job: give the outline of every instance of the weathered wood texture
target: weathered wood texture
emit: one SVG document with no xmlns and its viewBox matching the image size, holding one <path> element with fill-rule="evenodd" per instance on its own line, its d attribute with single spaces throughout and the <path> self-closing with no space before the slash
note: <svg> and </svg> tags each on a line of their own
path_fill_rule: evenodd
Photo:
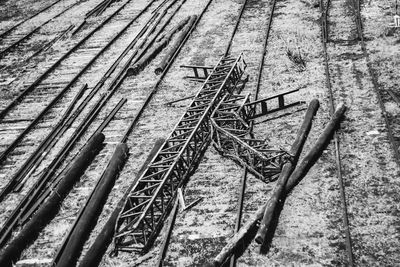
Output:
<svg viewBox="0 0 400 267">
<path fill-rule="evenodd" d="M 266 208 L 257 234 L 255 239 L 257 243 L 261 244 L 264 242 L 267 231 L 270 224 L 272 220 L 275 209 L 284 191 L 284 189 L 288 179 L 296 165 L 309 132 L 311 128 L 313 118 L 315 115 L 319 107 L 319 102 L 316 98 L 310 102 L 310 103 L 304 119 L 302 124 L 297 134 L 297 136 L 289 152 L 293 157 L 292 159 L 287 161 L 283 166 L 281 173 L 275 186 L 271 197 L 266 204 Z"/>
<path fill-rule="evenodd" d="M 8 266 L 12 266 L 13 262 L 17 260 L 24 249 L 38 236 L 40 232 L 55 216 L 58 212 L 61 203 L 72 188 L 75 183 L 85 171 L 95 157 L 103 147 L 104 136 L 101 132 L 92 137 L 80 152 L 75 160 L 71 164 L 64 174 L 60 182 L 53 190 L 47 200 L 43 203 L 32 217 L 26 224 L 19 233 L 8 245 L 4 250 L 0 252 L 0 266 L 4 267 Z"/>
<path fill-rule="evenodd" d="M 301 180 L 316 161 L 323 149 L 330 139 L 344 114 L 346 107 L 342 104 L 340 104 L 333 115 L 331 119 L 322 132 L 314 146 L 312 148 L 289 177 L 284 190 L 286 196 Z M 259 221 L 263 218 L 267 205 L 262 205 L 257 211 L 235 235 L 229 240 L 227 244 L 214 259 L 214 265 L 219 266 L 224 263 L 248 236 L 251 231 L 258 225 Z"/>
<path fill-rule="evenodd" d="M 121 210 L 125 202 L 125 199 L 130 191 L 132 186 L 136 183 L 137 180 L 145 170 L 147 165 L 148 165 L 160 148 L 164 142 L 164 139 L 158 139 L 156 142 L 149 155 L 143 164 L 131 186 L 126 192 L 124 196 L 119 202 L 106 223 L 97 237 L 79 264 L 80 267 L 94 266 L 98 266 L 101 260 L 109 245 L 112 240 L 114 233 L 116 221 Z"/>
<path fill-rule="evenodd" d="M 178 25 L 168 32 L 160 37 L 156 42 L 153 47 L 146 52 L 141 58 L 128 69 L 128 75 L 135 75 L 139 73 L 146 65 L 160 53 L 162 49 L 166 47 L 175 33 L 179 31 L 186 25 L 190 18 L 190 17 L 185 18 L 185 19 L 178 23 Z"/>
<path fill-rule="evenodd" d="M 89 197 L 83 209 L 78 217 L 69 233 L 67 241 L 65 240 L 53 264 L 58 267 L 68 267 L 75 266 L 85 241 L 89 235 L 95 224 L 109 193 L 115 182 L 121 169 L 123 168 L 128 155 L 128 148 L 125 142 L 117 145 L 117 146 L 110 160 L 108 165 L 100 178 L 98 183 Z"/>
<path fill-rule="evenodd" d="M 163 72 L 166 67 L 168 63 L 172 58 L 176 51 L 178 49 L 182 42 L 186 37 L 196 20 L 197 16 L 195 16 L 197 15 L 191 16 L 189 21 L 183 29 L 177 38 L 173 43 L 168 51 L 156 68 L 155 71 L 156 74 L 160 74 Z"/>
</svg>

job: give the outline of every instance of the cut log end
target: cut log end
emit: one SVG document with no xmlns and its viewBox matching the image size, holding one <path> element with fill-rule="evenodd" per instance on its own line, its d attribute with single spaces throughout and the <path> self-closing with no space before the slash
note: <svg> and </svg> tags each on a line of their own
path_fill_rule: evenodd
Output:
<svg viewBox="0 0 400 267">
<path fill-rule="evenodd" d="M 262 245 L 264 242 L 264 237 L 262 235 L 258 234 L 257 235 L 255 238 L 255 240 L 258 244 Z"/>
<path fill-rule="evenodd" d="M 158 66 L 155 70 L 155 74 L 158 75 L 159 75 L 163 72 L 163 68 L 159 67 Z"/>
</svg>

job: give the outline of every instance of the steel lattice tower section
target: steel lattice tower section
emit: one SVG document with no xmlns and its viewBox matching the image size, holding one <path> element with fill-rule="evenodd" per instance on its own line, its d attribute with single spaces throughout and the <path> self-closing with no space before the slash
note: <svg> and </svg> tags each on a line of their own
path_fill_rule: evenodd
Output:
<svg viewBox="0 0 400 267">
<path fill-rule="evenodd" d="M 279 149 L 270 149 L 268 144 L 264 140 L 251 138 L 252 134 L 251 132 L 250 121 L 256 117 L 274 112 L 274 110 L 267 110 L 267 103 L 272 102 L 280 97 L 284 97 L 280 95 L 255 102 L 249 102 L 249 95 L 246 96 L 231 94 L 224 97 L 215 110 L 212 115 L 211 121 L 212 129 L 212 142 L 217 151 L 222 155 L 233 160 L 243 167 L 247 167 L 252 174 L 259 179 L 265 182 L 270 182 L 279 176 L 283 163 L 291 157 L 286 151 Z M 279 105 L 278 110 L 288 107 L 278 101 Z M 258 103 L 262 105 L 261 112 L 257 112 L 258 108 Z"/>
<path fill-rule="evenodd" d="M 236 58 L 229 57 L 222 57 L 209 75 L 184 115 L 136 183 L 125 202 L 124 207 L 118 217 L 115 229 L 114 241 L 115 251 L 140 251 L 145 252 L 150 248 L 171 208 L 178 188 L 183 185 L 199 163 L 202 155 L 209 144 L 211 139 L 211 122 L 210 117 L 224 96 L 233 92 L 241 81 L 246 65 L 242 55 Z"/>
</svg>

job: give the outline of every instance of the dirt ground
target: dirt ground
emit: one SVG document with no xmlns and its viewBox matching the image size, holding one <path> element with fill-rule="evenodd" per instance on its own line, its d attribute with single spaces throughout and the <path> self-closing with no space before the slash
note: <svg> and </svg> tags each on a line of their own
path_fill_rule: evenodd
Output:
<svg viewBox="0 0 400 267">
<path fill-rule="evenodd" d="M 333 95 L 331 99 L 326 82 L 318 0 L 285 0 L 276 2 L 262 74 L 259 99 L 299 88 L 297 93 L 288 96 L 287 101 L 303 100 L 307 103 L 257 120 L 254 129 L 255 136 L 266 141 L 273 148 L 289 149 L 294 140 L 308 103 L 316 97 L 321 103 L 301 157 L 312 147 L 330 117 L 330 100 L 336 105 L 344 102 L 348 109 L 337 133 L 346 202 L 342 202 L 335 158 L 336 151 L 333 141 L 328 145 L 318 161 L 287 198 L 278 220 L 269 248 L 260 252 L 260 246 L 252 242 L 237 261 L 237 266 L 348 266 L 348 260 L 342 208 L 347 207 L 353 257 L 356 266 L 400 266 L 400 200 L 399 163 L 395 156 L 400 136 L 399 120 L 400 106 L 390 95 L 389 90 L 400 97 L 399 49 L 400 29 L 392 28 L 394 1 L 361 1 L 362 29 L 366 44 L 367 59 L 358 40 L 352 1 L 331 0 L 328 17 L 329 41 L 327 45 L 330 77 Z M 211 4 L 160 85 L 128 139 L 130 155 L 83 250 L 84 255 L 120 199 L 133 180 L 157 139 L 168 137 L 190 103 L 190 99 L 168 106 L 163 103 L 195 94 L 201 87 L 200 83 L 182 79 L 190 72 L 178 66 L 184 64 L 214 66 L 225 50 L 244 0 L 213 0 Z M 211 145 L 185 188 L 185 200 L 188 204 L 202 196 L 203 201 L 189 210 L 178 213 L 163 266 L 203 266 L 212 261 L 233 234 L 243 168 L 220 155 Z M 38 238 L 21 256 L 21 260 L 33 259 L 48 260 L 38 266 L 48 266 L 106 165 L 120 137 L 157 81 L 154 69 L 165 53 L 164 49 L 140 74 L 126 79 L 99 116 L 103 118 L 123 96 L 127 99 L 127 103 L 111 124 L 105 129 L 106 146 L 62 204 L 59 214 L 47 225 Z M 77 23 L 87 11 L 97 5 L 100 1 L 86 0 L 52 23 L 40 34 L 2 60 L 0 74 L 0 107 L 5 107 L 14 96 L 42 73 L 82 37 L 126 1 L 115 2 L 101 17 L 91 20 L 89 24 L 78 36 L 58 43 L 48 52 L 35 58 L 29 63 L 24 62 L 44 41 L 52 38 L 69 23 Z M 134 37 L 150 16 L 148 11 L 80 78 L 66 96 L 25 139 L 0 170 L 0 180 L 3 185 L 46 135 L 81 85 L 87 83 L 92 88 L 126 46 Z M 246 61 L 249 80 L 242 94 L 250 94 L 253 99 L 268 21 L 271 11 L 272 0 L 248 0 L 232 44 L 231 55 L 243 54 Z M 149 2 L 141 0 L 130 2 L 112 22 L 63 65 L 54 79 L 70 79 L 89 58 Z M 155 266 L 162 241 L 167 231 L 163 229 L 151 250 L 145 255 L 121 252 L 117 257 L 110 257 L 111 245 L 102 260 L 101 266 Z M 16 2 L 6 1 L 0 8 L 0 32 L 47 5 L 46 1 L 25 0 Z M 262 205 L 269 199 L 275 183 L 265 183 L 249 174 L 244 199 L 243 223 Z M 0 204 L 0 224 L 4 221 L 57 152 L 72 134 L 83 115 L 63 137 L 31 177 L 21 194 L 14 194 Z M 12 125 L 11 120 L 25 118 L 46 103 L 44 95 L 35 107 L 24 104 L 5 119 L 10 122 L 0 122 L 0 145 L 3 150 L 26 125 L 27 121 Z M 199 14 L 208 1 L 186 0 L 167 28 L 168 29 L 189 15 Z M 31 25 L 24 24 L 20 31 L 28 31 L 74 1 L 61 1 L 55 8 L 34 19 Z M 287 57 L 287 49 L 300 53 L 305 61 L 305 69 L 300 69 Z M 101 122 L 97 119 L 79 143 L 83 145 Z M 62 168 L 78 150 L 78 145 L 64 162 Z M 5 47 L 8 40 L 1 42 L 1 50 Z"/>
</svg>

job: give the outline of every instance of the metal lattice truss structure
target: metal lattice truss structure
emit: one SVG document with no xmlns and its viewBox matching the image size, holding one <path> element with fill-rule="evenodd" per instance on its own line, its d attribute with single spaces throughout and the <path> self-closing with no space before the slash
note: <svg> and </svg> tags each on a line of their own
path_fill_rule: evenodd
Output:
<svg viewBox="0 0 400 267">
<path fill-rule="evenodd" d="M 114 243 L 116 251 L 147 251 L 156 237 L 171 207 L 178 188 L 183 184 L 199 163 L 201 156 L 209 145 L 211 132 L 210 121 L 211 115 L 221 100 L 225 95 L 233 92 L 240 82 L 246 66 L 242 54 L 238 58 L 222 57 L 209 75 L 184 115 L 139 179 L 131 191 L 118 218 L 115 230 Z"/>
<path fill-rule="evenodd" d="M 203 154 L 212 140 L 219 151 L 223 154 L 248 167 L 251 172 L 264 181 L 268 181 L 278 174 L 286 153 L 281 150 L 269 150 L 265 141 L 247 138 L 250 133 L 249 120 L 268 113 L 267 103 L 275 99 L 279 100 L 278 110 L 286 107 L 280 96 L 255 102 L 249 102 L 247 97 L 233 94 L 242 89 L 246 80 L 242 80 L 246 65 L 242 55 L 236 58 L 222 57 L 213 69 L 207 68 L 207 72 L 204 83 L 187 110 L 131 190 L 120 213 L 115 227 L 114 244 L 114 251 L 132 251 L 147 252 L 154 241 L 172 207 L 178 188 L 182 187 L 199 163 Z M 205 67 L 189 66 L 194 69 L 195 74 Z"/>
<path fill-rule="evenodd" d="M 245 167 L 258 178 L 265 182 L 269 182 L 277 178 L 281 170 L 281 167 L 288 157 L 288 154 L 282 150 L 276 150 L 270 149 L 268 144 L 263 140 L 251 138 L 251 128 L 249 124 L 250 120 L 256 117 L 256 109 L 257 105 L 249 102 L 249 96 L 244 96 L 231 94 L 225 96 L 214 112 L 211 119 L 212 131 L 212 141 L 215 147 L 220 154 L 233 160 L 239 164 Z M 266 108 L 266 100 L 256 102 L 261 103 Z M 265 109 L 260 111 L 267 113 Z"/>
</svg>

